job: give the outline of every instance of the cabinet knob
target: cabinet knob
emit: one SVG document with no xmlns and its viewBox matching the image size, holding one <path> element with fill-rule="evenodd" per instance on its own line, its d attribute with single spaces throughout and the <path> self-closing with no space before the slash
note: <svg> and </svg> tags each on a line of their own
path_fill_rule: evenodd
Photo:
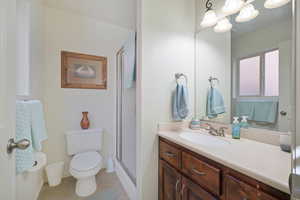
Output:
<svg viewBox="0 0 300 200">
<path fill-rule="evenodd" d="M 177 179 L 177 180 L 175 188 L 176 192 L 178 192 L 178 187 L 180 180 L 181 179 Z"/>
<path fill-rule="evenodd" d="M 164 154 L 169 157 L 173 158 L 177 156 L 173 153 L 169 152 L 165 152 Z"/>
<path fill-rule="evenodd" d="M 198 171 L 198 170 L 194 168 L 193 167 L 192 172 L 200 176 L 204 176 L 207 174 L 204 172 Z"/>
<path fill-rule="evenodd" d="M 181 196 L 185 195 L 184 194 L 184 193 L 186 186 L 184 183 L 182 186 L 181 192 Z"/>
</svg>

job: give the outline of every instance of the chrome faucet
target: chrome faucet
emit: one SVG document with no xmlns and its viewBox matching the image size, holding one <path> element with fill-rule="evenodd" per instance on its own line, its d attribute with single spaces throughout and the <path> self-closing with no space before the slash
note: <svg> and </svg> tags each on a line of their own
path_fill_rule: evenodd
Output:
<svg viewBox="0 0 300 200">
<path fill-rule="evenodd" d="M 208 132 L 210 135 L 217 136 L 225 137 L 225 129 L 227 129 L 227 127 L 221 127 L 218 129 L 214 128 L 211 124 L 207 124 L 207 126 L 206 130 L 210 131 Z"/>
</svg>

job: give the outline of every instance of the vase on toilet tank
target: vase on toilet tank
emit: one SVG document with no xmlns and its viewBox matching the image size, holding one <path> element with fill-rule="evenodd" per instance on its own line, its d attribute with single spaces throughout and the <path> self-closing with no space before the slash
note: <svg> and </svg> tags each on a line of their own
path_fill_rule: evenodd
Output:
<svg viewBox="0 0 300 200">
<path fill-rule="evenodd" d="M 82 129 L 88 129 L 90 125 L 90 123 L 88 117 L 88 112 L 82 112 L 82 114 L 83 116 L 80 124 Z"/>
</svg>

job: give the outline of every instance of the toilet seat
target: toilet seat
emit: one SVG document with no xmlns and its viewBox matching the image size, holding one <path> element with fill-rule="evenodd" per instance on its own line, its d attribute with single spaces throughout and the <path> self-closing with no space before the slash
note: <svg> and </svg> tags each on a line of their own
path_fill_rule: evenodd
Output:
<svg viewBox="0 0 300 200">
<path fill-rule="evenodd" d="M 85 153 L 80 153 L 74 156 L 71 161 L 70 165 L 70 169 L 79 172 L 85 172 L 90 171 L 94 169 L 99 167 L 99 164 L 100 166 L 102 162 L 102 158 L 100 154 L 96 152 L 83 152 Z"/>
</svg>

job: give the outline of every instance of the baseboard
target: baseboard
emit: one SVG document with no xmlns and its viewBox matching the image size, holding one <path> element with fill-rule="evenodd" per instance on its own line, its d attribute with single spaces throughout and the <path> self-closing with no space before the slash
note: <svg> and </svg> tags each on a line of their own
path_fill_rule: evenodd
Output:
<svg viewBox="0 0 300 200">
<path fill-rule="evenodd" d="M 117 175 L 120 180 L 120 181 L 130 200 L 137 200 L 137 191 L 136 187 L 129 177 L 128 176 L 118 161 L 115 158 L 115 170 Z"/>
</svg>

